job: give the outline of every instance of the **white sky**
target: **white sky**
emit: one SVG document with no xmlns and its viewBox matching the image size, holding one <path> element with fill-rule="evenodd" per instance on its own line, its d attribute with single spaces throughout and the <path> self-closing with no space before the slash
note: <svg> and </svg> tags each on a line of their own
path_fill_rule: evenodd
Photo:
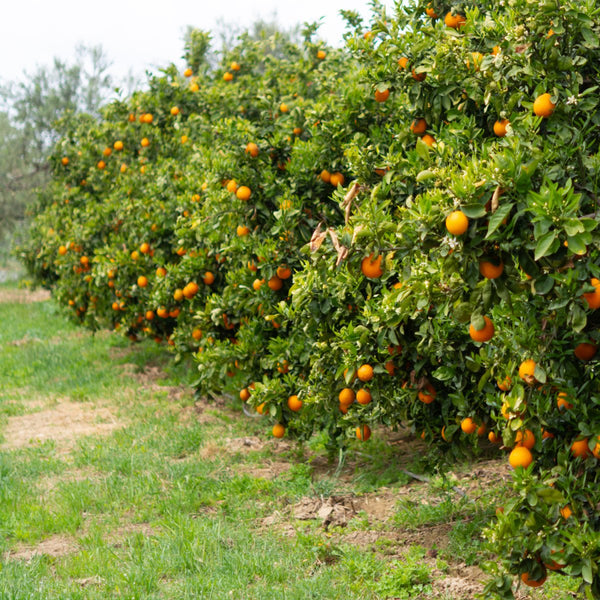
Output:
<svg viewBox="0 0 600 600">
<path fill-rule="evenodd" d="M 286 27 L 324 17 L 319 33 L 331 45 L 340 45 L 344 29 L 343 21 L 339 14 L 340 9 L 357 10 L 368 19 L 370 11 L 366 0 L 200 0 L 4 0 L 0 12 L 0 81 L 20 79 L 24 71 L 33 72 L 37 65 L 49 64 L 54 56 L 70 62 L 77 42 L 92 45 L 101 44 L 112 64 L 111 73 L 116 77 L 123 77 L 131 70 L 137 77 L 153 67 L 165 66 L 171 62 L 179 63 L 183 50 L 182 37 L 187 25 L 212 30 L 220 19 L 237 26 L 249 26 L 260 17 L 271 22 L 275 14 L 277 22 Z M 393 7 L 393 0 L 384 0 L 385 6 Z"/>
</svg>

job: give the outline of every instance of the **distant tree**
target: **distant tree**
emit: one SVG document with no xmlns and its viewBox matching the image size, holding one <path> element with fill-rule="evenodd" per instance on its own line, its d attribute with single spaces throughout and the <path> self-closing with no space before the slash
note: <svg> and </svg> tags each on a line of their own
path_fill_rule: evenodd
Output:
<svg viewBox="0 0 600 600">
<path fill-rule="evenodd" d="M 50 66 L 40 66 L 31 74 L 25 73 L 22 80 L 0 85 L 0 238 L 17 222 L 23 218 L 25 207 L 37 187 L 44 185 L 48 177 L 47 154 L 55 142 L 61 137 L 65 119 L 76 113 L 86 112 L 99 117 L 100 108 L 109 98 L 112 88 L 112 79 L 108 72 L 110 64 L 102 48 L 80 45 L 76 48 L 74 62 L 69 62 L 55 58 Z"/>
</svg>

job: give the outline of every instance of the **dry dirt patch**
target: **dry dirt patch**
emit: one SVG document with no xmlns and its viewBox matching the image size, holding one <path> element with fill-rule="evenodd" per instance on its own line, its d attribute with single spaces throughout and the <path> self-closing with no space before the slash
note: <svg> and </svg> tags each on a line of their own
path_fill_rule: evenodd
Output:
<svg viewBox="0 0 600 600">
<path fill-rule="evenodd" d="M 3 432 L 5 440 L 2 449 L 16 449 L 51 440 L 55 441 L 58 451 L 65 452 L 72 448 L 77 438 L 90 435 L 106 434 L 124 426 L 113 414 L 108 408 L 95 406 L 90 403 L 79 403 L 63 401 L 52 407 L 30 414 L 9 417 L 7 425 Z"/>
<path fill-rule="evenodd" d="M 35 290 L 19 289 L 0 289 L 0 303 L 6 303 L 29 304 L 29 303 L 45 301 L 50 299 L 50 292 L 47 290 L 39 289 Z"/>
<path fill-rule="evenodd" d="M 45 555 L 53 557 L 61 557 L 78 551 L 78 545 L 76 540 L 69 536 L 62 534 L 57 534 L 41 541 L 33 547 L 33 545 L 21 544 L 17 545 L 15 549 L 6 553 L 3 560 L 23 560 L 28 561 L 37 555 Z"/>
</svg>

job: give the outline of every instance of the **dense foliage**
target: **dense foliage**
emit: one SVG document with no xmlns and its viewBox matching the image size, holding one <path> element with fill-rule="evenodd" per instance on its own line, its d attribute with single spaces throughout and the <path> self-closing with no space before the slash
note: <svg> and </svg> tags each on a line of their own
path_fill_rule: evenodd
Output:
<svg viewBox="0 0 600 600">
<path fill-rule="evenodd" d="M 128 101 L 108 105 L 101 124 L 82 116 L 57 146 L 52 158 L 54 180 L 39 199 L 29 241 L 20 251 L 32 273 L 86 326 L 122 328 L 133 340 L 146 336 L 168 341 L 178 355 L 193 353 L 198 363 L 198 393 L 234 392 L 274 423 L 273 435 L 304 437 L 325 429 L 334 447 L 355 436 L 367 440 L 371 424 L 406 425 L 443 456 L 460 456 L 489 442 L 510 450 L 516 489 L 486 533 L 501 562 L 487 566 L 497 575 L 486 592 L 512 599 L 512 572 L 526 585 L 541 585 L 550 569 L 580 577 L 590 597 L 600 597 L 599 387 L 596 379 L 600 284 L 598 217 L 600 17 L 595 1 L 509 0 L 457 4 L 412 2 L 392 17 L 376 10 L 368 29 L 350 12 L 346 51 L 328 49 L 311 41 L 315 30 L 307 29 L 303 45 L 242 37 L 215 71 L 205 62 L 206 38 L 198 31 L 187 44 L 194 68 L 182 75 L 172 66 Z"/>
</svg>

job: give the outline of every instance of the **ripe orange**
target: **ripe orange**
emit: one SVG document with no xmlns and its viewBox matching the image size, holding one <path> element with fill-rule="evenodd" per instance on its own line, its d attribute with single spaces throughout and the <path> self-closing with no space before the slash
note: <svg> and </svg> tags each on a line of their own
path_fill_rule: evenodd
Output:
<svg viewBox="0 0 600 600">
<path fill-rule="evenodd" d="M 209 271 L 206 271 L 203 277 L 203 282 L 207 285 L 212 285 L 215 279 L 215 277 L 213 273 Z"/>
<path fill-rule="evenodd" d="M 183 290 L 179 288 L 178 288 L 174 291 L 173 296 L 174 300 L 178 302 L 182 301 L 184 297 L 183 292 Z"/>
<path fill-rule="evenodd" d="M 458 29 L 465 25 L 467 19 L 463 16 L 458 14 L 454 15 L 450 12 L 448 12 L 445 17 L 444 21 L 446 26 L 451 28 Z"/>
<path fill-rule="evenodd" d="M 167 271 L 166 270 L 164 267 L 158 267 L 156 270 L 156 274 L 158 277 L 162 277 L 166 276 Z"/>
<path fill-rule="evenodd" d="M 100 160 L 97 164 L 97 168 L 101 170 L 102 170 L 106 167 L 106 163 L 102 160 Z"/>
<path fill-rule="evenodd" d="M 469 328 L 469 334 L 472 339 L 477 342 L 486 342 L 492 339 L 494 335 L 494 326 L 491 320 L 487 316 L 483 316 L 485 324 L 483 328 L 479 330 L 475 329 L 472 323 Z"/>
<path fill-rule="evenodd" d="M 233 179 L 232 179 L 227 182 L 226 188 L 228 192 L 232 193 L 236 193 L 238 189 L 238 187 L 237 182 Z"/>
<path fill-rule="evenodd" d="M 243 225 L 239 225 L 237 228 L 236 232 L 239 237 L 247 236 L 250 232 L 250 230 L 247 226 Z"/>
<path fill-rule="evenodd" d="M 248 402 L 247 401 L 250 397 L 250 393 L 248 389 L 246 388 L 242 388 L 244 389 L 240 390 L 239 395 L 240 399 L 244 402 Z"/>
<path fill-rule="evenodd" d="M 438 16 L 435 12 L 435 11 L 431 5 L 428 5 L 425 11 L 427 15 L 428 16 L 433 19 L 439 18 L 438 17 Z"/>
<path fill-rule="evenodd" d="M 574 353 L 577 358 L 583 361 L 587 361 L 591 360 L 595 356 L 597 352 L 598 346 L 594 343 L 583 342 L 577 345 L 574 350 Z"/>
<path fill-rule="evenodd" d="M 532 579 L 529 577 L 529 573 L 525 572 L 521 574 L 521 581 L 527 586 L 535 588 L 539 587 L 543 585 L 547 578 L 546 570 L 544 568 L 542 575 L 537 579 Z"/>
<path fill-rule="evenodd" d="M 331 173 L 328 171 L 324 169 L 325 170 L 322 170 L 319 176 L 323 182 L 324 181 L 326 183 L 330 183 Z"/>
<path fill-rule="evenodd" d="M 225 72 L 223 76 L 223 80 L 227 82 L 232 81 L 234 78 L 233 74 L 229 72 Z"/>
<path fill-rule="evenodd" d="M 253 282 L 253 289 L 257 292 L 260 288 L 265 282 L 265 280 L 263 279 L 255 279 Z"/>
<path fill-rule="evenodd" d="M 348 406 L 354 402 L 355 398 L 355 394 L 353 390 L 349 388 L 345 388 L 340 391 L 338 398 L 341 405 Z"/>
<path fill-rule="evenodd" d="M 342 185 L 343 187 L 345 180 L 344 174 L 337 172 L 330 174 L 330 184 L 334 186 L 334 187 L 338 187 L 338 185 Z"/>
<path fill-rule="evenodd" d="M 600 308 L 600 281 L 595 278 L 591 278 L 591 285 L 593 285 L 595 289 L 594 292 L 583 293 L 583 296 L 588 305 L 589 309 L 595 309 Z"/>
<path fill-rule="evenodd" d="M 429 134 L 425 134 L 421 139 L 427 146 L 432 147 L 436 142 L 435 138 Z"/>
<path fill-rule="evenodd" d="M 128 167 L 127 166 L 125 163 L 122 163 L 120 167 L 120 171 L 121 173 L 125 173 L 126 172 Z"/>
<path fill-rule="evenodd" d="M 190 282 L 183 288 L 183 292 L 184 296 L 186 299 L 190 299 L 194 297 L 197 293 L 199 291 L 199 287 L 197 283 L 195 282 Z"/>
<path fill-rule="evenodd" d="M 317 53 L 317 57 L 320 61 L 321 60 L 325 59 L 326 55 L 325 51 L 323 50 L 319 50 Z"/>
<path fill-rule="evenodd" d="M 202 332 L 199 328 L 195 328 L 192 332 L 192 338 L 197 341 L 199 341 L 202 337 Z"/>
<path fill-rule="evenodd" d="M 411 132 L 417 135 L 421 135 L 425 133 L 427 126 L 426 120 L 422 118 L 418 118 L 413 121 L 410 127 Z"/>
<path fill-rule="evenodd" d="M 397 62 L 400 69 L 406 69 L 409 61 L 407 57 L 400 57 Z"/>
<path fill-rule="evenodd" d="M 289 108 L 286 103 L 281 103 L 279 109 L 281 113 L 285 113 L 289 112 Z"/>
<path fill-rule="evenodd" d="M 571 505 L 567 505 L 563 507 L 559 510 L 559 511 L 561 515 L 564 519 L 568 519 L 572 514 L 572 510 L 570 506 Z"/>
<path fill-rule="evenodd" d="M 357 391 L 356 395 L 356 399 L 358 403 L 362 405 L 366 405 L 370 403 L 372 400 L 372 396 L 369 390 L 365 388 L 362 388 Z"/>
<path fill-rule="evenodd" d="M 249 142 L 245 148 L 245 152 L 249 154 L 253 157 L 257 157 L 259 153 L 259 149 L 256 143 L 252 142 Z"/>
<path fill-rule="evenodd" d="M 187 135 L 182 135 L 181 138 L 181 143 L 184 144 L 189 140 L 187 139 L 189 139 Z"/>
<path fill-rule="evenodd" d="M 411 71 L 412 78 L 415 80 L 420 82 L 425 80 L 426 76 L 426 72 L 421 72 L 417 73 L 414 68 Z"/>
<path fill-rule="evenodd" d="M 139 276 L 137 280 L 137 284 L 138 286 L 143 288 L 147 287 L 148 283 L 148 281 L 147 277 L 143 276 Z"/>
<path fill-rule="evenodd" d="M 600 436 L 597 436 L 596 440 L 597 440 L 595 445 L 592 451 L 592 453 L 596 459 L 600 459 Z"/>
<path fill-rule="evenodd" d="M 469 225 L 469 221 L 466 215 L 462 211 L 458 210 L 449 214 L 446 218 L 445 224 L 447 229 L 450 234 L 458 236 L 464 234 L 467 230 Z"/>
<path fill-rule="evenodd" d="M 167 318 L 169 315 L 169 311 L 164 307 L 159 307 L 157 310 L 157 315 L 162 318 Z"/>
<path fill-rule="evenodd" d="M 494 122 L 493 130 L 496 136 L 500 137 L 504 137 L 507 132 L 507 127 L 511 122 L 507 119 L 502 119 L 504 120 Z"/>
<path fill-rule="evenodd" d="M 285 427 L 282 425 L 278 423 L 273 426 L 272 431 L 273 436 L 277 438 L 282 438 L 285 434 Z"/>
<path fill-rule="evenodd" d="M 480 437 L 484 436 L 487 432 L 487 427 L 485 423 L 481 423 L 483 424 L 479 425 L 476 432 L 478 437 Z"/>
<path fill-rule="evenodd" d="M 281 289 L 283 285 L 283 283 L 281 279 L 275 275 L 275 276 L 271 277 L 267 283 L 268 287 L 272 290 L 277 291 Z"/>
<path fill-rule="evenodd" d="M 153 121 L 153 115 L 150 113 L 145 113 L 143 116 L 143 122 L 147 124 L 151 124 Z"/>
<path fill-rule="evenodd" d="M 116 151 L 120 151 L 123 150 L 124 145 L 122 141 L 118 140 L 114 142 L 113 146 Z"/>
<path fill-rule="evenodd" d="M 476 423 L 469 417 L 466 418 L 461 421 L 461 429 L 464 433 L 468 434 L 472 434 L 476 432 L 478 427 Z"/>
<path fill-rule="evenodd" d="M 58 250 L 59 255 L 64 256 L 67 252 L 68 251 L 66 246 L 62 245 L 61 245 Z"/>
<path fill-rule="evenodd" d="M 532 359 L 525 359 L 521 364 L 519 368 L 519 377 L 527 383 L 531 385 L 535 382 L 534 372 L 536 365 L 535 361 Z"/>
<path fill-rule="evenodd" d="M 536 115 L 546 118 L 551 116 L 555 110 L 556 104 L 551 101 L 551 95 L 548 93 L 544 93 L 535 99 L 533 106 L 533 110 Z"/>
<path fill-rule="evenodd" d="M 383 274 L 381 266 L 382 256 L 380 253 L 376 258 L 373 258 L 373 252 L 367 257 L 363 258 L 361 265 L 361 270 L 364 276 L 369 278 L 374 279 L 380 278 Z"/>
<path fill-rule="evenodd" d="M 356 435 L 357 439 L 362 441 L 366 441 L 370 438 L 371 434 L 370 426 L 366 425 L 362 425 L 356 428 Z"/>
<path fill-rule="evenodd" d="M 235 61 L 233 61 L 230 65 L 230 69 L 233 71 L 239 71 L 241 68 L 240 64 Z"/>
<path fill-rule="evenodd" d="M 61 158 L 61 162 L 63 166 L 67 166 L 69 163 L 70 162 L 69 158 L 65 156 Z"/>
<path fill-rule="evenodd" d="M 521 467 L 526 468 L 532 463 L 533 459 L 532 453 L 529 449 L 524 446 L 516 446 L 511 452 L 509 456 L 509 462 L 510 466 L 514 468 Z"/>
<path fill-rule="evenodd" d="M 571 446 L 571 452 L 574 457 L 584 458 L 582 459 L 588 458 L 591 454 L 588 443 L 588 437 L 578 440 L 574 441 Z"/>
<path fill-rule="evenodd" d="M 524 431 L 518 431 L 516 435 L 515 440 L 516 446 L 523 446 L 530 450 L 532 450 L 535 444 L 535 436 L 531 430 L 527 429 Z"/>
<path fill-rule="evenodd" d="M 497 46 L 494 46 L 491 52 L 491 54 L 495 56 L 499 54 L 501 50 L 500 46 L 496 45 Z"/>
<path fill-rule="evenodd" d="M 389 89 L 387 89 L 382 91 L 376 90 L 374 96 L 376 101 L 381 103 L 386 101 L 389 97 L 390 93 Z"/>
<path fill-rule="evenodd" d="M 291 395 L 288 399 L 287 404 L 290 409 L 294 412 L 299 412 L 302 407 L 303 403 L 298 397 L 297 395 Z"/>
<path fill-rule="evenodd" d="M 112 153 L 112 149 L 109 147 L 105 147 L 103 151 L 103 155 L 106 157 L 109 157 Z"/>
<path fill-rule="evenodd" d="M 146 242 L 145 242 L 140 245 L 140 252 L 144 254 L 149 254 L 151 250 L 150 245 Z"/>
<path fill-rule="evenodd" d="M 190 91 L 194 93 L 199 91 L 199 86 L 197 82 L 192 82 L 189 87 Z"/>
<path fill-rule="evenodd" d="M 179 107 L 175 106 L 173 106 L 170 110 L 170 114 L 173 116 L 177 116 L 180 112 L 180 111 Z"/>
<path fill-rule="evenodd" d="M 499 443 L 501 440 L 500 436 L 493 431 L 490 431 L 488 435 L 488 440 L 492 443 Z"/>
<path fill-rule="evenodd" d="M 496 383 L 498 387 L 500 390 L 505 392 L 511 389 L 512 385 L 512 381 L 511 377 L 507 375 L 502 379 L 498 379 Z"/>
<path fill-rule="evenodd" d="M 146 320 L 151 321 L 154 319 L 155 315 L 155 314 L 152 310 L 148 310 L 147 312 L 146 310 L 145 316 Z"/>
<path fill-rule="evenodd" d="M 394 362 L 390 360 L 391 361 L 387 361 L 384 365 L 384 367 L 390 376 L 392 376 L 395 374 L 395 370 L 396 368 Z"/>
<path fill-rule="evenodd" d="M 192 69 L 188 67 L 188 68 L 185 69 L 184 73 L 183 73 L 185 77 L 191 77 L 193 73 Z"/>
<path fill-rule="evenodd" d="M 288 279 L 291 275 L 292 273 L 290 268 L 284 265 L 280 265 L 277 269 L 276 273 L 278 278 L 282 280 Z"/>
<path fill-rule="evenodd" d="M 236 195 L 239 200 L 244 201 L 248 201 L 251 196 L 251 191 L 249 187 L 245 186 L 240 186 L 237 190 Z"/>
<path fill-rule="evenodd" d="M 488 261 L 481 261 L 479 264 L 479 270 L 482 276 L 488 279 L 495 279 L 501 276 L 503 272 L 504 268 L 504 264 L 500 261 L 498 265 Z"/>
<path fill-rule="evenodd" d="M 374 374 L 373 368 L 368 364 L 362 364 L 357 371 L 357 375 L 360 380 L 364 382 L 368 382 L 373 378 Z"/>
<path fill-rule="evenodd" d="M 293 130 L 294 135 L 299 136 L 302 132 L 303 131 L 301 127 L 295 127 Z"/>
<path fill-rule="evenodd" d="M 418 396 L 419 400 L 426 404 L 432 403 L 436 399 L 437 392 L 431 383 L 427 382 L 424 388 L 418 392 Z"/>
<path fill-rule="evenodd" d="M 144 147 L 148 147 L 150 144 L 150 142 L 148 138 L 144 137 L 141 141 L 141 146 Z"/>
</svg>

